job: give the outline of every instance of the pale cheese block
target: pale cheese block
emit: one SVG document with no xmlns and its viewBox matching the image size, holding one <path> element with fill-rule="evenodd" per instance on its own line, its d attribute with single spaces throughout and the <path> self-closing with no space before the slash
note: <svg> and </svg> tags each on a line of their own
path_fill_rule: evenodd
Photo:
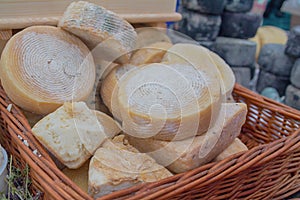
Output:
<svg viewBox="0 0 300 200">
<path fill-rule="evenodd" d="M 222 102 L 225 102 L 227 96 L 232 90 L 232 86 L 235 80 L 233 73 L 229 68 L 225 62 L 223 62 L 221 58 L 215 54 L 205 47 L 193 44 L 184 43 L 174 44 L 171 48 L 170 47 L 162 60 L 166 62 L 177 63 L 190 63 L 196 68 L 200 69 L 206 72 L 210 76 L 214 79 L 218 79 L 220 83 L 212 87 L 221 87 L 222 95 Z M 222 80 L 226 77 L 226 81 Z"/>
<path fill-rule="evenodd" d="M 54 111 L 65 102 L 86 100 L 92 90 L 95 80 L 95 68 L 93 58 L 89 50 L 81 40 L 65 31 L 59 28 L 50 26 L 32 26 L 16 34 L 9 40 L 2 53 L 0 64 L 0 71 L 1 81 L 5 91 L 10 99 L 24 110 L 38 114 L 47 114 Z"/>
<path fill-rule="evenodd" d="M 172 47 L 172 44 L 167 42 L 158 42 L 142 48 L 138 50 L 134 53 L 133 54 L 130 60 L 130 63 L 134 65 L 139 65 L 153 63 L 158 63 L 162 61 L 163 57 L 168 49 Z"/>
<path fill-rule="evenodd" d="M 224 103 L 221 112 L 214 126 L 203 135 L 180 141 L 170 141 L 172 142 L 156 140 L 151 138 L 145 139 L 133 137 L 130 133 L 127 133 L 128 142 L 141 152 L 146 153 L 155 159 L 160 164 L 167 167 L 169 170 L 175 173 L 181 173 L 201 166 L 211 161 L 231 144 L 240 133 L 242 126 L 246 120 L 247 108 L 246 104 L 240 103 Z"/>
<path fill-rule="evenodd" d="M 166 33 L 167 29 L 163 28 L 148 27 L 144 27 L 142 28 L 138 28 L 136 29 L 137 35 L 137 40 L 136 44 L 135 49 L 139 49 L 150 45 L 159 42 L 165 42 L 170 43 L 172 44 L 171 40 Z"/>
<path fill-rule="evenodd" d="M 155 160 L 146 154 L 140 153 L 124 139 L 124 135 L 120 135 L 111 140 L 106 141 L 95 153 L 90 162 L 88 180 L 88 189 L 89 193 L 93 198 L 97 198 L 115 191 L 127 188 L 140 183 L 149 182 L 153 182 L 172 176 L 170 172 L 161 165 L 157 164 Z"/>
<path fill-rule="evenodd" d="M 58 160 L 69 168 L 74 169 L 79 168 L 86 160 L 90 158 L 96 150 L 107 138 L 111 138 L 120 132 L 120 128 L 113 119 L 103 113 L 89 109 L 84 102 L 76 102 L 72 103 L 66 103 L 54 112 L 48 115 L 38 122 L 32 129 L 34 135 Z"/>
<path fill-rule="evenodd" d="M 118 102 L 122 120 L 122 130 L 135 136 L 144 138 L 151 137 L 163 140 L 180 140 L 197 135 L 203 134 L 214 124 L 221 105 L 220 94 L 219 80 L 208 75 L 207 72 L 186 63 L 175 64 L 159 63 L 154 63 L 143 66 L 131 71 L 119 81 Z"/>
<path fill-rule="evenodd" d="M 66 168 L 62 170 L 63 173 L 78 186 L 84 191 L 87 193 L 88 191 L 88 176 L 89 164 L 89 160 L 87 160 L 80 168 L 76 169 L 72 169 Z"/>
<path fill-rule="evenodd" d="M 115 61 L 121 63 L 127 63 L 129 60 L 131 51 L 134 49 L 137 35 L 133 27 L 126 21 L 113 12 L 110 11 L 98 5 L 83 1 L 76 2 L 72 2 L 65 11 L 58 24 L 58 26 L 74 34 L 84 41 L 91 50 L 93 49 L 93 54 L 96 59 L 104 59 L 111 62 Z"/>
<path fill-rule="evenodd" d="M 127 65 L 119 66 L 113 69 L 103 81 L 101 87 L 100 92 L 103 102 L 109 110 L 118 121 L 121 121 L 121 116 L 119 106 L 117 99 L 119 87 L 119 83 L 120 79 L 132 70 L 136 69 L 137 67 L 133 65 L 129 64 L 125 64 Z M 114 99 L 115 101 L 112 100 Z"/>
<path fill-rule="evenodd" d="M 236 138 L 227 148 L 214 159 L 214 161 L 220 161 L 230 156 L 240 152 L 247 151 L 248 149 L 248 148 L 240 139 Z"/>
</svg>

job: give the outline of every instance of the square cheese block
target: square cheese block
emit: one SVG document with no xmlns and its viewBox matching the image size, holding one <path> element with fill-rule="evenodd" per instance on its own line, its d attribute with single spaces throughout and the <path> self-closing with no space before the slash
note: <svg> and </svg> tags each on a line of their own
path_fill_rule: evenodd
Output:
<svg viewBox="0 0 300 200">
<path fill-rule="evenodd" d="M 115 191 L 130 187 L 139 183 L 148 182 L 153 182 L 172 176 L 170 172 L 162 166 L 156 163 L 156 161 L 145 153 L 141 153 L 129 144 L 125 138 L 124 140 L 124 135 L 120 135 L 111 140 L 107 140 L 95 153 L 90 162 L 88 179 L 89 193 L 93 198 L 97 198 Z"/>
<path fill-rule="evenodd" d="M 240 139 L 236 138 L 233 142 L 234 143 L 231 143 L 229 147 L 228 147 L 213 160 L 215 161 L 220 161 L 234 154 L 244 151 L 248 150 L 248 148 Z"/>
<path fill-rule="evenodd" d="M 231 144 L 239 134 L 242 126 L 246 120 L 247 108 L 246 104 L 240 103 L 223 103 L 220 113 L 216 122 L 212 128 L 202 135 L 180 141 L 165 141 L 148 138 L 144 139 L 131 136 L 127 132 L 127 137 L 130 143 L 140 151 L 148 154 L 156 160 L 160 164 L 167 167 L 169 170 L 175 173 L 181 173 L 195 168 L 205 164 L 211 161 Z"/>
<path fill-rule="evenodd" d="M 114 120 L 105 114 L 98 111 L 90 110 L 84 102 L 76 102 L 72 103 L 66 103 L 54 112 L 48 115 L 38 122 L 32 129 L 33 133 L 37 138 L 58 160 L 69 168 L 74 169 L 79 168 L 85 161 L 91 157 L 96 150 L 107 138 L 111 138 L 120 132 L 120 128 Z"/>
</svg>

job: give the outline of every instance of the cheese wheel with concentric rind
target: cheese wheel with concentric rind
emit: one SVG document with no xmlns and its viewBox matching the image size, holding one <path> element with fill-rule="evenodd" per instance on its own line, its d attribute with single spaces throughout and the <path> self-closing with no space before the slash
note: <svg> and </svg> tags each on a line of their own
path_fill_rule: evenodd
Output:
<svg viewBox="0 0 300 200">
<path fill-rule="evenodd" d="M 65 102 L 75 101 L 79 101 L 87 99 L 93 87 L 95 80 L 95 67 L 92 55 L 84 43 L 76 37 L 59 28 L 50 26 L 33 26 L 23 30 L 12 37 L 7 44 L 2 54 L 0 63 L 1 81 L 4 88 L 9 98 L 16 104 L 25 110 L 31 112 L 38 114 L 47 114 L 55 110 Z"/>
<path fill-rule="evenodd" d="M 208 75 L 206 71 L 200 70 L 189 64 L 183 63 L 177 64 L 153 63 L 139 68 L 130 72 L 119 81 L 118 102 L 122 120 L 122 130 L 128 134 L 131 134 L 136 137 L 140 137 L 144 138 L 151 137 L 162 140 L 180 140 L 204 133 L 213 124 L 221 106 L 219 80 Z"/>
<path fill-rule="evenodd" d="M 58 26 L 74 34 L 84 41 L 91 50 L 94 49 L 93 52 L 94 56 L 98 59 L 102 58 L 109 61 L 115 61 L 121 63 L 127 63 L 129 60 L 131 52 L 135 46 L 136 39 L 137 35 L 133 27 L 126 21 L 113 12 L 110 11 L 98 5 L 83 1 L 78 1 L 70 4 L 64 13 L 58 24 Z"/>
</svg>

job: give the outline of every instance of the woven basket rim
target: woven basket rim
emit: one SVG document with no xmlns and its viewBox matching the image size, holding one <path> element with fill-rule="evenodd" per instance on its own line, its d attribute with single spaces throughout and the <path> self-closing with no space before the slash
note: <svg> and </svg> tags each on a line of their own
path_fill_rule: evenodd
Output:
<svg viewBox="0 0 300 200">
<path fill-rule="evenodd" d="M 152 199 L 156 198 L 160 195 L 170 196 L 179 193 L 187 187 L 197 184 L 201 184 L 204 186 L 215 180 L 226 176 L 229 174 L 233 175 L 252 166 L 257 166 L 267 162 L 281 153 L 296 148 L 300 148 L 300 129 L 289 136 L 272 142 L 268 144 L 260 145 L 249 150 L 238 154 L 233 155 L 221 161 L 210 163 L 187 172 L 178 174 L 168 178 L 152 183 L 142 183 L 127 189 L 117 191 L 97 199 L 113 199 L 130 192 L 135 193 L 134 198 Z M 45 149 L 33 135 L 29 123 L 18 107 L 13 104 L 12 112 L 4 111 L 4 117 L 17 131 L 13 138 L 17 140 L 20 149 L 23 151 L 24 159 L 34 171 L 32 176 L 44 183 L 43 186 L 48 185 L 49 192 L 57 199 L 66 199 L 70 198 L 79 199 L 93 199 L 60 171 L 51 159 Z M 300 112 L 287 106 L 262 96 L 251 91 L 236 83 L 235 90 L 246 94 L 248 98 L 254 100 L 263 107 L 272 111 L 300 120 Z M 1 94 L 0 103 L 6 107 L 12 103 L 7 96 Z M 171 183 L 168 187 L 163 187 L 149 195 L 148 191 L 160 185 Z M 28 140 L 29 146 L 24 144 L 24 139 Z M 202 183 L 203 179 L 208 179 L 208 176 L 212 178 Z M 38 149 L 38 154 L 34 153 L 34 149 Z M 19 138 L 17 134 L 22 135 L 22 139 Z"/>
</svg>

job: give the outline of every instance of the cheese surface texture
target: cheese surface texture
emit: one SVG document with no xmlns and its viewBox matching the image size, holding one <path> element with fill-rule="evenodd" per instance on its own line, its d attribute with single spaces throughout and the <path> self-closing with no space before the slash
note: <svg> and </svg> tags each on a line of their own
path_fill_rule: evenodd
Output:
<svg viewBox="0 0 300 200">
<path fill-rule="evenodd" d="M 145 139 L 134 137 L 132 137 L 129 133 L 127 137 L 130 143 L 141 152 L 147 153 L 163 166 L 167 166 L 169 170 L 175 173 L 181 173 L 195 168 L 205 164 L 211 161 L 231 144 L 239 134 L 246 119 L 247 109 L 246 105 L 241 103 L 226 103 L 222 105 L 222 109 L 218 118 L 214 126 L 203 135 L 190 138 L 180 141 L 164 141 L 156 140 L 151 138 Z"/>
<path fill-rule="evenodd" d="M 122 127 L 125 132 L 141 137 L 155 137 L 156 139 L 169 140 L 174 139 L 179 140 L 193 136 L 197 134 L 201 134 L 208 130 L 215 120 L 215 116 L 220 107 L 220 95 L 219 80 L 207 75 L 207 71 L 200 70 L 186 63 L 180 64 L 154 63 L 140 67 L 132 71 L 119 81 L 118 102 L 122 120 Z"/>
<path fill-rule="evenodd" d="M 111 138 L 115 135 L 120 132 L 120 129 L 113 119 L 101 112 L 91 110 L 82 102 L 78 102 L 76 103 L 66 103 L 54 112 L 48 115 L 38 122 L 32 129 L 33 133 L 39 140 L 52 154 L 56 156 L 58 160 L 67 166 L 68 168 L 75 169 L 81 166 L 96 150 L 107 138 Z"/>
<path fill-rule="evenodd" d="M 196 68 L 205 71 L 211 78 L 219 81 L 219 83 L 211 88 L 209 89 L 212 91 L 216 88 L 221 88 L 222 96 L 222 101 L 225 102 L 225 97 L 231 93 L 235 80 L 233 73 L 229 66 L 216 54 L 204 47 L 198 45 L 192 44 L 180 43 L 170 47 L 162 60 L 166 62 L 177 63 L 187 63 L 191 64 Z"/>
<path fill-rule="evenodd" d="M 133 65 L 129 64 L 125 64 L 117 67 L 112 70 L 103 81 L 101 87 L 100 93 L 103 101 L 106 106 L 116 119 L 120 121 L 121 120 L 121 116 L 119 106 L 118 100 L 119 82 L 123 76 L 124 76 L 132 70 L 136 69 L 137 67 Z"/>
<path fill-rule="evenodd" d="M 78 1 L 70 4 L 64 13 L 58 24 L 58 26 L 72 33 L 77 36 L 84 41 L 91 50 L 94 49 L 93 51 L 94 57 L 98 58 L 102 58 L 109 61 L 115 61 L 121 63 L 125 63 L 129 61 L 130 53 L 135 46 L 136 39 L 137 35 L 133 27 L 126 21 L 120 17 L 116 14 L 98 5 L 91 3 L 83 1 Z"/>
<path fill-rule="evenodd" d="M 23 30 L 12 37 L 7 44 L 2 54 L 0 65 L 0 73 L 2 85 L 10 99 L 16 104 L 25 110 L 39 114 L 47 114 L 53 111 L 67 101 L 78 101 L 85 100 L 92 90 L 95 79 L 95 68 L 93 59 L 88 48 L 76 37 L 59 28 L 48 26 L 33 26 Z"/>
<path fill-rule="evenodd" d="M 90 162 L 88 180 L 89 178 L 89 193 L 94 199 L 112 192 L 118 190 L 130 187 L 139 183 L 148 182 L 154 182 L 159 180 L 165 178 L 172 176 L 172 173 L 171 173 L 161 165 L 157 164 L 155 160 L 146 154 L 138 152 L 135 148 L 130 145 L 127 140 L 124 139 L 124 134 L 116 137 L 112 140 L 107 140 L 95 153 Z"/>
</svg>

